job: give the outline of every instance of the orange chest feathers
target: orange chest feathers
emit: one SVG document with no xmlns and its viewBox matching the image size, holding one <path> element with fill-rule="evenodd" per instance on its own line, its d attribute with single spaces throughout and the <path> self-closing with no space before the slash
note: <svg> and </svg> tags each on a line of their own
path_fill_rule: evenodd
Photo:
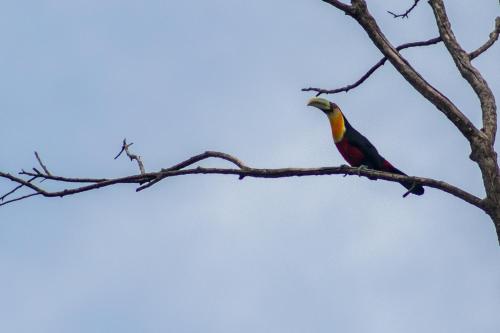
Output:
<svg viewBox="0 0 500 333">
<path fill-rule="evenodd" d="M 341 112 L 337 109 L 328 116 L 332 132 L 332 135 L 335 143 L 339 143 L 343 138 L 346 130 L 344 118 Z"/>
<path fill-rule="evenodd" d="M 333 138 L 336 145 L 340 153 L 346 161 L 352 166 L 356 166 L 356 167 L 361 165 L 365 157 L 362 151 L 358 148 L 349 143 L 348 139 L 345 136 L 346 129 L 345 120 L 340 110 L 334 110 L 334 112 L 329 115 L 329 119 Z"/>
</svg>

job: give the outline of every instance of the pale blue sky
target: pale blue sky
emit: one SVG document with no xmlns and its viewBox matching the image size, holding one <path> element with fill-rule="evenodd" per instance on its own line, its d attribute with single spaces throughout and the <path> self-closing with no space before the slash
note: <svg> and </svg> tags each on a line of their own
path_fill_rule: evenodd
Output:
<svg viewBox="0 0 500 333">
<path fill-rule="evenodd" d="M 138 194 L 133 186 L 118 186 L 62 199 L 37 198 L 0 208 L 0 332 L 381 332 L 497 332 L 500 328 L 500 252 L 492 224 L 485 214 L 459 200 L 429 188 L 423 197 L 400 198 L 405 190 L 398 184 L 341 176 L 272 180 L 261 180 L 219 176 L 192 176 L 170 179 Z M 319 0 L 271 1 L 172 1 L 20 0 L 0 2 L 0 106 L 2 117 L 0 170 L 14 172 L 34 166 L 33 150 L 38 150 L 53 173 L 70 176 L 118 176 L 137 172 L 136 166 L 125 159 L 113 160 L 124 136 L 135 143 L 133 150 L 141 155 L 150 172 L 206 150 L 230 152 L 254 167 L 325 166 L 343 164 L 331 140 L 325 117 L 304 106 L 311 95 L 299 89 L 311 85 L 331 88 L 353 82 L 381 57 L 356 22 Z M 442 179 L 482 196 L 480 172 L 468 158 L 469 146 L 445 117 L 419 95 L 387 64 L 361 87 L 349 93 L 329 97 L 343 108 L 351 123 L 377 145 L 383 155 L 406 173 Z M 443 45 L 402 51 L 430 82 L 447 94 L 479 126 L 479 102 L 457 72 Z M 448 12 L 458 38 L 469 51 L 485 42 L 500 8 L 496 0 L 448 1 Z M 420 3 L 409 20 L 393 20 L 385 11 L 401 11 L 413 2 L 393 0 L 368 4 L 389 38 L 396 44 L 438 36 L 428 3 Z M 498 44 L 474 62 L 498 96 L 500 85 Z M 0 187 L 4 193 L 12 185 L 2 180 Z M 226 165 L 223 161 L 203 165 Z"/>
</svg>

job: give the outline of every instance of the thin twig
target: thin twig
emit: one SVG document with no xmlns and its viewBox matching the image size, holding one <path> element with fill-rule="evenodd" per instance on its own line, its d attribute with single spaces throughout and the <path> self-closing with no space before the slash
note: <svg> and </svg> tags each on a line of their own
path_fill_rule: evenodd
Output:
<svg viewBox="0 0 500 333">
<path fill-rule="evenodd" d="M 160 175 L 143 185 L 141 183 L 141 186 L 136 189 L 136 192 L 139 192 L 152 186 L 164 179 L 165 178 Z"/>
<path fill-rule="evenodd" d="M 37 151 L 34 152 L 36 158 L 40 165 L 47 175 L 51 175 L 51 174 L 48 169 L 44 164 L 41 159 Z"/>
<path fill-rule="evenodd" d="M 8 173 L 0 172 L 0 177 L 8 179 L 20 185 L 22 185 L 42 194 L 43 195 L 48 192 L 41 188 L 31 183 L 30 180 L 26 180 L 22 178 L 14 176 Z M 39 174 L 27 173 L 25 174 L 28 175 L 32 177 L 39 177 L 44 179 L 48 177 L 53 177 L 51 176 Z M 24 172 L 26 171 L 22 171 L 20 174 Z"/>
<path fill-rule="evenodd" d="M 248 169 L 248 167 L 241 161 L 235 157 L 225 153 L 213 151 L 206 151 L 206 152 L 196 155 L 185 160 L 169 168 L 160 170 L 163 172 L 178 170 L 180 170 L 202 160 L 210 158 L 217 158 L 229 161 L 241 169 Z M 146 184 L 141 186 L 135 190 L 138 192 L 150 187 L 165 178 L 161 176 L 155 178 Z M 244 176 L 240 176 L 240 180 L 244 178 Z"/>
<path fill-rule="evenodd" d="M 124 138 L 120 152 L 116 155 L 114 159 L 116 160 L 124 151 L 131 161 L 136 160 L 137 163 L 140 170 L 141 174 L 145 174 L 145 169 L 142 161 L 140 156 L 134 154 L 129 151 L 129 147 L 134 144 L 132 143 L 127 144 L 126 139 L 127 138 Z"/>
<path fill-rule="evenodd" d="M 384 65 L 387 60 L 387 57 L 383 57 L 373 66 L 359 79 L 355 83 L 347 85 L 343 87 L 331 90 L 319 88 L 312 88 L 314 87 L 307 88 L 303 88 L 302 91 L 313 91 L 317 92 L 316 96 L 320 96 L 322 94 L 334 94 L 342 92 L 347 92 L 352 89 L 357 87 L 363 83 L 367 79 L 379 68 Z M 399 51 L 408 48 L 415 47 L 432 45 L 441 42 L 441 37 L 436 37 L 425 41 L 405 43 L 395 48 Z"/>
<path fill-rule="evenodd" d="M 404 13 L 400 14 L 396 14 L 390 11 L 386 11 L 390 14 L 393 15 L 394 18 L 398 18 L 401 17 L 402 19 L 407 18 L 409 17 L 409 13 L 415 8 L 420 0 L 414 0 L 414 4 L 407 10 Z"/>
<path fill-rule="evenodd" d="M 120 152 L 114 157 L 115 160 L 121 156 L 121 154 L 125 151 L 126 143 L 126 139 L 124 139 Z M 134 143 L 129 144 L 131 145 Z"/>
<path fill-rule="evenodd" d="M 51 180 L 60 182 L 75 183 L 97 183 L 109 180 L 110 179 L 102 178 L 73 178 L 60 176 L 48 175 L 44 175 L 37 172 L 33 173 L 22 170 L 19 174 L 22 175 L 42 178 L 46 180 Z"/>
<path fill-rule="evenodd" d="M 220 152 L 214 151 L 208 151 L 194 156 L 169 168 L 164 170 L 165 171 L 175 170 L 179 170 L 202 160 L 207 159 L 212 157 L 217 158 L 223 159 L 233 163 L 241 169 L 249 168 L 245 164 L 238 159 L 228 154 Z"/>
<path fill-rule="evenodd" d="M 22 184 L 20 184 L 13 189 L 2 196 L 0 197 L 0 201 L 2 202 L 10 195 L 14 193 L 21 188 L 25 186 Z M 37 176 L 33 176 L 32 178 L 27 181 L 30 182 L 31 182 L 37 178 L 39 177 Z"/>
<path fill-rule="evenodd" d="M 39 195 L 42 195 L 42 193 L 34 192 L 36 193 L 33 193 L 19 197 L 9 200 L 2 202 L 0 202 L 0 206 L 3 206 L 8 204 L 11 203 L 25 199 L 27 199 L 27 198 Z"/>
<path fill-rule="evenodd" d="M 498 40 L 500 32 L 500 17 L 496 17 L 495 22 L 495 27 L 493 31 L 489 34 L 489 40 L 484 44 L 473 52 L 469 53 L 469 57 L 471 60 L 477 57 L 487 50 Z"/>
</svg>

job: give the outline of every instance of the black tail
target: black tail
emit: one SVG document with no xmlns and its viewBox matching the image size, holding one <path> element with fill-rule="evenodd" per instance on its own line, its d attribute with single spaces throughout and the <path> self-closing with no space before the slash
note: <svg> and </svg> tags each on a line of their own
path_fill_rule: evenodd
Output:
<svg viewBox="0 0 500 333">
<path fill-rule="evenodd" d="M 423 195 L 425 191 L 423 187 L 421 185 L 409 182 L 401 182 L 401 184 L 413 194 L 418 195 Z M 385 171 L 407 176 L 408 175 L 393 166 L 389 163 L 387 163 L 384 167 Z"/>
</svg>

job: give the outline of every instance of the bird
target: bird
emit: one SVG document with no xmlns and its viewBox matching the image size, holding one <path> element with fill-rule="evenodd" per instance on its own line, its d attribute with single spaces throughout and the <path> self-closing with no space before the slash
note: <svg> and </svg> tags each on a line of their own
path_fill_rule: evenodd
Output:
<svg viewBox="0 0 500 333">
<path fill-rule="evenodd" d="M 330 124 L 334 142 L 338 150 L 344 159 L 353 167 L 366 168 L 408 176 L 405 173 L 395 167 L 383 157 L 379 153 L 373 144 L 364 136 L 352 127 L 338 105 L 326 99 L 318 97 L 312 97 L 306 105 L 314 107 L 322 111 L 328 118 Z M 420 195 L 424 194 L 424 190 L 423 186 L 410 182 L 400 182 L 409 192 L 416 195 Z"/>
</svg>

